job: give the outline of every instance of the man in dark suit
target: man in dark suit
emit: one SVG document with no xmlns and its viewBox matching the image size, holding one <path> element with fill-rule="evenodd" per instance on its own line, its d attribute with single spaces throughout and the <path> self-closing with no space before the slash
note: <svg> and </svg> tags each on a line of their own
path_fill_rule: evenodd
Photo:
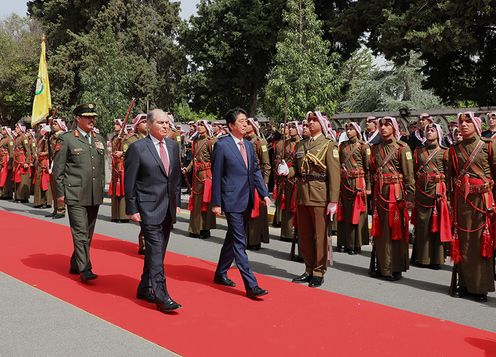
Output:
<svg viewBox="0 0 496 357">
<path fill-rule="evenodd" d="M 172 226 L 176 221 L 176 208 L 180 198 L 180 166 L 179 147 L 176 141 L 167 138 L 170 124 L 167 114 L 158 108 L 147 113 L 147 122 L 149 130 L 148 136 L 131 144 L 126 152 L 125 163 L 125 181 L 126 213 L 134 222 L 139 222 L 144 233 L 146 246 L 143 273 L 137 292 L 137 298 L 156 303 L 158 310 L 164 313 L 182 307 L 169 296 L 166 286 L 163 261 Z"/>
<path fill-rule="evenodd" d="M 268 293 L 268 291 L 260 288 L 249 264 L 246 252 L 246 239 L 245 228 L 254 204 L 254 188 L 264 200 L 266 205 L 271 205 L 268 196 L 268 191 L 258 166 L 252 144 L 244 138 L 247 124 L 247 113 L 242 109 L 231 109 L 226 114 L 225 119 L 231 134 L 219 139 L 215 146 L 213 154 L 212 185 L 212 198 L 211 202 L 212 212 L 218 216 L 224 211 L 227 219 L 228 229 L 220 255 L 214 278 L 215 283 L 227 286 L 235 286 L 234 282 L 227 277 L 227 272 L 234 260 L 240 272 L 246 289 L 246 295 L 250 298 L 256 298 Z"/>
</svg>

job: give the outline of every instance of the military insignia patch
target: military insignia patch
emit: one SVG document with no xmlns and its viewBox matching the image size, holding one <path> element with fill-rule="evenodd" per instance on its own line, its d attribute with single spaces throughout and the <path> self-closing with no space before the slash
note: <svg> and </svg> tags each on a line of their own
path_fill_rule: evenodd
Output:
<svg viewBox="0 0 496 357">
<path fill-rule="evenodd" d="M 13 140 L 12 142 L 11 140 L 9 143 L 10 146 L 13 146 L 14 144 Z"/>
<path fill-rule="evenodd" d="M 267 146 L 266 145 L 262 145 L 261 148 L 262 152 L 267 152 Z"/>
<path fill-rule="evenodd" d="M 370 148 L 367 148 L 366 151 L 366 155 L 369 156 L 370 156 L 371 152 Z"/>
<path fill-rule="evenodd" d="M 24 139 L 23 143 L 26 144 L 28 143 L 28 140 L 26 139 Z"/>
<path fill-rule="evenodd" d="M 91 103 L 89 104 L 88 105 L 89 110 L 90 109 L 94 109 L 94 105 Z"/>
<path fill-rule="evenodd" d="M 410 151 L 409 151 L 407 152 L 406 153 L 406 159 L 408 160 L 412 160 L 412 155 Z"/>
<path fill-rule="evenodd" d="M 181 142 L 181 136 L 176 136 L 176 140 L 179 142 Z"/>
<path fill-rule="evenodd" d="M 333 157 L 335 158 L 339 158 L 339 153 L 338 148 L 334 148 L 333 151 Z"/>
<path fill-rule="evenodd" d="M 128 147 L 128 145 L 126 144 L 123 145 L 123 150 L 124 152 L 127 151 Z"/>
<path fill-rule="evenodd" d="M 95 144 L 97 149 L 99 149 L 103 150 L 104 148 L 103 142 L 102 144 L 100 141 L 96 141 L 96 142 Z"/>
</svg>

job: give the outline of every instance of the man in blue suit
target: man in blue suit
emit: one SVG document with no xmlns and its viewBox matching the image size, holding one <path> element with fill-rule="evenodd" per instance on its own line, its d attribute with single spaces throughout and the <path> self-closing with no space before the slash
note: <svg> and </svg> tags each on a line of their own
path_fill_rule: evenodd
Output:
<svg viewBox="0 0 496 357">
<path fill-rule="evenodd" d="M 160 109 L 155 109 L 147 114 L 147 122 L 150 135 L 131 144 L 126 152 L 125 163 L 125 182 L 126 212 L 134 222 L 139 222 L 144 233 L 146 246 L 143 273 L 137 292 L 137 298 L 156 303 L 158 311 L 167 312 L 178 309 L 181 305 L 172 300 L 167 290 L 165 279 L 163 262 L 172 226 L 176 221 L 176 208 L 180 198 L 180 160 L 178 143 L 174 140 L 167 138 L 170 125 L 168 115 Z"/>
<path fill-rule="evenodd" d="M 244 138 L 247 125 L 247 113 L 242 109 L 238 108 L 226 112 L 225 120 L 230 130 L 230 134 L 218 140 L 214 149 L 212 161 L 212 198 L 211 202 L 212 212 L 218 216 L 224 211 L 227 219 L 228 228 L 225 240 L 220 255 L 214 278 L 214 282 L 221 285 L 233 286 L 237 285 L 228 277 L 227 272 L 234 260 L 243 278 L 247 297 L 254 299 L 267 294 L 268 291 L 260 288 L 250 267 L 246 251 L 246 237 L 245 228 L 254 204 L 254 188 L 264 198 L 265 205 L 270 205 L 271 201 L 268 197 L 268 190 L 265 184 L 258 166 L 252 144 Z"/>
</svg>

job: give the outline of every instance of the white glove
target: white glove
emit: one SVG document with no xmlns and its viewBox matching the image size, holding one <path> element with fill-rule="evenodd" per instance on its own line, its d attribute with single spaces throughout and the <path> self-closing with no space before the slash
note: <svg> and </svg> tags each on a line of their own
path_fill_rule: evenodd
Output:
<svg viewBox="0 0 496 357">
<path fill-rule="evenodd" d="M 337 203 L 329 202 L 327 206 L 327 214 L 330 215 L 330 219 L 332 222 L 333 218 L 333 217 L 337 210 Z"/>
<path fill-rule="evenodd" d="M 285 161 L 286 160 L 282 160 L 282 163 L 279 164 L 277 170 L 278 175 L 283 176 L 287 176 L 289 173 L 289 169 Z"/>
</svg>

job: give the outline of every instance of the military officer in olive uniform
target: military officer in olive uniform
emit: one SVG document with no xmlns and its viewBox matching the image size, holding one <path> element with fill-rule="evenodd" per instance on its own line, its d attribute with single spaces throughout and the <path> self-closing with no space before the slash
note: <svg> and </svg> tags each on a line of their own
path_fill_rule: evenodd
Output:
<svg viewBox="0 0 496 357">
<path fill-rule="evenodd" d="M 197 122 L 197 128 L 198 134 L 192 142 L 192 157 L 193 159 L 187 167 L 183 169 L 184 174 L 193 171 L 192 180 L 192 190 L 189 201 L 188 208 L 191 212 L 188 230 L 190 237 L 205 239 L 210 238 L 210 230 L 216 228 L 216 218 L 209 207 L 211 199 L 212 171 L 211 173 L 211 157 L 216 139 L 212 138 L 213 134 L 213 129 L 210 125 L 207 120 L 201 120 Z"/>
<path fill-rule="evenodd" d="M 255 189 L 255 197 L 254 207 L 256 203 L 258 205 L 252 210 L 251 217 L 246 225 L 247 239 L 247 249 L 254 250 L 260 249 L 262 243 L 269 243 L 269 237 L 268 218 L 267 207 L 258 196 L 258 193 Z M 248 124 L 246 130 L 245 138 L 249 140 L 252 144 L 262 176 L 266 185 L 268 185 L 271 169 L 267 142 L 260 134 L 260 124 L 253 118 L 248 118 Z"/>
<path fill-rule="evenodd" d="M 56 149 L 56 153 L 53 168 L 53 173 L 56 184 L 56 194 L 58 202 L 65 201 L 67 207 L 73 239 L 74 249 L 70 263 L 70 273 L 79 274 L 82 282 L 86 282 L 94 279 L 98 276 L 92 272 L 92 266 L 90 258 L 90 247 L 100 204 L 103 202 L 103 197 L 105 181 L 104 165 L 105 149 L 105 139 L 93 131 L 97 115 L 94 103 L 78 105 L 74 110 L 76 128 L 72 131 L 60 136 Z"/>
<path fill-rule="evenodd" d="M 137 115 L 132 122 L 132 134 L 127 135 L 123 142 L 122 149 L 123 155 L 123 159 L 125 159 L 126 152 L 131 144 L 139 140 L 144 138 L 148 135 L 147 118 L 146 114 L 142 113 Z M 138 254 L 143 255 L 145 254 L 145 247 L 144 234 L 141 228 L 138 237 L 138 244 L 139 242 Z"/>
<path fill-rule="evenodd" d="M 400 131 L 396 119 L 392 117 L 383 117 L 379 123 L 380 131 L 382 140 L 380 144 L 373 145 L 371 149 L 371 174 L 373 186 L 373 211 L 371 236 L 373 236 L 374 247 L 377 259 L 377 268 L 374 269 L 375 259 L 373 254 L 370 275 L 392 281 L 399 280 L 402 276 L 402 272 L 409 270 L 409 220 L 408 209 L 413 207 L 415 186 L 413 160 L 412 153 L 408 145 L 400 140 Z"/>
<path fill-rule="evenodd" d="M 12 166 L 14 154 L 13 147 L 14 149 L 14 141 L 11 129 L 5 126 L 1 128 L 0 149 L 0 199 L 4 200 L 8 200 L 12 199 L 13 194 L 12 175 Z"/>
<path fill-rule="evenodd" d="M 31 147 L 28 136 L 26 134 L 26 128 L 22 123 L 17 123 L 15 128 L 17 136 L 14 142 L 14 164 L 13 162 L 15 193 L 15 201 L 20 202 L 27 203 L 30 197 L 31 185 L 31 162 L 32 158 Z"/>
<path fill-rule="evenodd" d="M 327 235 L 329 220 L 336 212 L 340 186 L 339 152 L 336 142 L 327 138 L 328 130 L 328 125 L 327 121 L 320 112 L 308 112 L 307 117 L 311 138 L 298 145 L 295 156 L 296 160 L 295 168 L 298 179 L 296 193 L 297 215 L 297 223 L 299 238 L 299 249 L 305 263 L 305 272 L 300 276 L 294 279 L 293 282 L 302 283 L 309 283 L 309 287 L 319 287 L 323 283 L 328 261 L 328 239 Z"/>
</svg>

